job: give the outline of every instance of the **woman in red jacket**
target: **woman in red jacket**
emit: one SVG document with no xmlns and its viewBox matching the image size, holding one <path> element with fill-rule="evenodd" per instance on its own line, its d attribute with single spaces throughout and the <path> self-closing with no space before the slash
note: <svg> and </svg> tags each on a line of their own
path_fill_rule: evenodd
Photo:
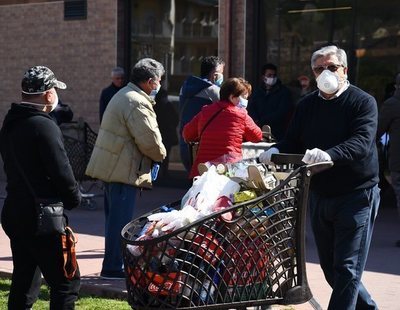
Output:
<svg viewBox="0 0 400 310">
<path fill-rule="evenodd" d="M 262 131 L 254 122 L 248 114 L 246 109 L 248 96 L 251 94 L 251 86 L 247 81 L 242 78 L 230 78 L 223 83 L 220 90 L 220 100 L 204 107 L 190 122 L 186 124 L 183 130 L 183 136 L 186 142 L 193 142 L 200 141 L 196 159 L 191 169 L 190 179 L 198 175 L 198 164 L 210 161 L 218 160 L 222 155 L 227 155 L 227 162 L 239 161 L 242 157 L 242 145 L 243 141 L 258 142 L 262 140 Z"/>
</svg>

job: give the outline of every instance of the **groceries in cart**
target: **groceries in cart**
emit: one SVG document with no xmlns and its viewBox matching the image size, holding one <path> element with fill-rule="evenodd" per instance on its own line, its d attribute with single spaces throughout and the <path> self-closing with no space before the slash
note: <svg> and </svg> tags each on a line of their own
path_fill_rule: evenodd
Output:
<svg viewBox="0 0 400 310">
<path fill-rule="evenodd" d="M 200 176 L 194 178 L 192 186 L 182 198 L 179 210 L 169 210 L 169 212 L 162 212 L 151 214 L 148 218 L 150 224 L 146 226 L 139 238 L 155 238 L 183 227 L 211 214 L 232 206 L 234 204 L 253 199 L 273 189 L 277 184 L 277 180 L 272 172 L 268 172 L 267 168 L 261 164 L 254 164 L 248 161 L 241 161 L 234 163 L 220 163 L 216 165 L 209 162 L 204 164 L 200 164 L 202 172 Z M 232 220 L 232 214 L 228 212 L 221 215 L 224 220 Z"/>
<path fill-rule="evenodd" d="M 133 309 L 147 309 L 232 308 L 260 305 L 303 303 L 312 297 L 305 277 L 304 252 L 301 247 L 304 236 L 304 223 L 309 180 L 314 172 L 303 166 L 293 171 L 273 171 L 268 167 L 251 160 L 243 160 L 235 163 L 214 162 L 201 164 L 200 174 L 181 200 L 160 207 L 128 223 L 122 231 L 124 264 L 127 277 L 128 300 Z"/>
</svg>

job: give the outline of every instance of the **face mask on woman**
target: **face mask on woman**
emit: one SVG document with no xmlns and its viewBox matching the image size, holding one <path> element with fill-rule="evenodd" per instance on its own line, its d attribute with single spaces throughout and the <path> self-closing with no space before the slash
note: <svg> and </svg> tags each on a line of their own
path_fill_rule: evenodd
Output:
<svg viewBox="0 0 400 310">
<path fill-rule="evenodd" d="M 243 108 L 247 108 L 248 102 L 248 100 L 244 98 L 243 99 L 240 95 L 239 100 L 238 107 Z"/>
</svg>

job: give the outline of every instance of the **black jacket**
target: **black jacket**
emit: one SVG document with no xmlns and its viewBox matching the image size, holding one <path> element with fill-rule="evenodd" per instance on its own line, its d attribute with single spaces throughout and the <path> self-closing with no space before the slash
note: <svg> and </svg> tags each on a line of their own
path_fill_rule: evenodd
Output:
<svg viewBox="0 0 400 310">
<path fill-rule="evenodd" d="M 104 113 L 108 104 L 113 96 L 123 87 L 118 87 L 111 83 L 110 85 L 102 90 L 99 101 L 99 111 L 100 123 L 101 123 L 103 116 Z"/>
<path fill-rule="evenodd" d="M 389 149 L 389 170 L 392 171 L 400 172 L 400 89 L 397 89 L 392 97 L 391 97 L 384 102 L 379 113 L 378 131 L 377 136 L 379 139 L 386 131 L 389 135 L 390 146 Z"/>
<path fill-rule="evenodd" d="M 81 198 L 80 192 L 65 150 L 60 129 L 48 114 L 40 111 L 28 105 L 12 104 L 4 120 L 0 135 L 0 150 L 4 164 L 4 168 L 7 178 L 7 193 L 2 212 L 2 224 L 5 231 L 8 235 L 31 234 L 35 229 L 35 208 L 33 200 L 33 196 L 16 165 L 17 160 L 34 190 L 36 197 L 45 198 L 58 198 L 63 202 L 66 209 L 71 209 L 79 206 Z"/>
<path fill-rule="evenodd" d="M 294 103 L 289 89 L 278 80 L 276 84 L 271 89 L 267 91 L 264 85 L 261 86 L 256 89 L 249 99 L 248 108 L 249 115 L 251 116 L 257 125 L 261 128 L 265 125 L 269 125 L 271 128 L 272 134 L 277 141 L 279 141 L 283 139 L 294 110 Z"/>
</svg>

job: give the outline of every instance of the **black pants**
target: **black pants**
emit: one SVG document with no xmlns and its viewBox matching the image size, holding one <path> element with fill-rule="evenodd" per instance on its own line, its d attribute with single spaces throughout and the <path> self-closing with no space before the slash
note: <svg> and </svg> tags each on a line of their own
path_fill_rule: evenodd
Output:
<svg viewBox="0 0 400 310">
<path fill-rule="evenodd" d="M 32 236 L 10 238 L 14 269 L 12 277 L 12 281 L 8 303 L 8 308 L 13 310 L 26 309 L 28 304 L 36 299 L 35 295 L 38 291 L 37 286 L 41 284 L 37 280 L 38 270 L 38 266 L 50 288 L 50 309 L 61 310 L 74 309 L 80 287 L 80 274 L 78 269 L 74 278 L 70 280 L 64 277 L 63 266 L 63 259 L 61 237 L 57 235 L 51 236 L 36 237 Z"/>
</svg>

